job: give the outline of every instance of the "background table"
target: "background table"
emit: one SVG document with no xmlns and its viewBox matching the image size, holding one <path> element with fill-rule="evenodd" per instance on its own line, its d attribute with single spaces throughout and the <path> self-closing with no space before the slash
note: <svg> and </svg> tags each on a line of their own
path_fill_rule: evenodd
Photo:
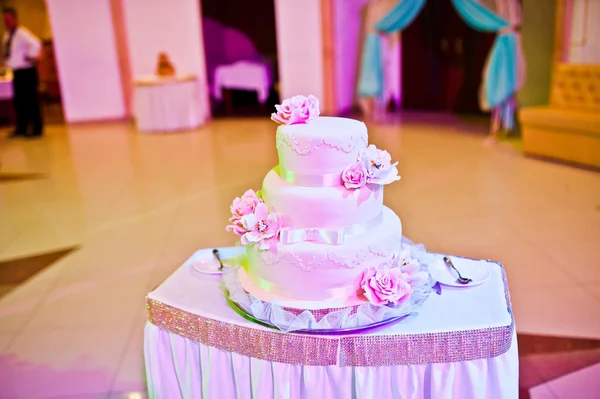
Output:
<svg viewBox="0 0 600 399">
<path fill-rule="evenodd" d="M 227 303 L 219 283 L 219 277 L 201 275 L 191 267 L 193 257 L 148 296 L 149 321 L 145 330 L 145 354 L 148 391 L 151 398 L 354 398 L 509 399 L 518 397 L 518 358 L 515 332 L 503 267 L 490 262 L 491 278 L 485 284 L 467 289 L 444 287 L 442 295 L 432 294 L 418 312 L 382 331 L 346 337 L 286 334 L 256 325 L 235 313 Z M 193 256 L 206 256 L 211 250 L 205 250 Z M 229 249 L 219 249 L 225 258 Z M 476 331 L 489 331 L 495 334 L 480 334 Z"/>
<path fill-rule="evenodd" d="M 257 93 L 258 100 L 262 105 L 268 100 L 270 89 L 273 83 L 271 68 L 269 63 L 265 61 L 239 61 L 235 63 L 216 67 L 213 82 L 213 95 L 217 100 L 221 101 L 223 97 L 223 89 L 232 89 L 254 91 Z"/>
<path fill-rule="evenodd" d="M 12 78 L 12 72 L 11 74 L 4 76 L 0 77 L 0 101 L 11 100 L 12 100 L 13 95 Z"/>
<path fill-rule="evenodd" d="M 8 70 L 6 74 L 0 77 L 0 123 L 13 124 L 15 119 L 14 107 L 12 99 L 13 98 L 12 71 Z"/>
<path fill-rule="evenodd" d="M 200 85 L 195 76 L 190 75 L 175 77 L 160 77 L 151 75 L 136 78 L 134 82 L 135 89 L 134 98 L 134 111 L 138 130 L 142 132 L 162 132 L 192 129 L 202 125 L 206 120 L 208 113 L 205 102 L 202 97 L 202 92 Z"/>
</svg>

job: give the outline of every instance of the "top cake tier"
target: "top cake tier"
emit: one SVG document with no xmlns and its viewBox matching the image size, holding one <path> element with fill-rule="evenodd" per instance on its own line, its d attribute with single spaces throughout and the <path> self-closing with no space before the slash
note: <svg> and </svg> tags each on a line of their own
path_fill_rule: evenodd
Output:
<svg viewBox="0 0 600 399">
<path fill-rule="evenodd" d="M 319 117 L 305 124 L 280 125 L 277 130 L 277 148 L 281 173 L 286 174 L 290 177 L 288 181 L 298 179 L 298 185 L 312 185 L 310 180 L 321 180 L 325 174 L 333 181 L 339 182 L 341 174 L 345 167 L 357 162 L 359 155 L 367 148 L 368 137 L 366 125 L 362 122 L 353 119 L 334 117 Z"/>
</svg>

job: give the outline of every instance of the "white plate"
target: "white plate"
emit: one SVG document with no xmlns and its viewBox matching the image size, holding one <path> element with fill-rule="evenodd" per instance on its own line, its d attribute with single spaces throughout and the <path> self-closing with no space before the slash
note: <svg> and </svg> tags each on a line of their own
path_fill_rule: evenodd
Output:
<svg viewBox="0 0 600 399">
<path fill-rule="evenodd" d="M 198 272 L 204 274 L 219 275 L 230 269 L 231 266 L 227 259 L 239 257 L 243 252 L 244 248 L 236 249 L 230 249 L 228 248 L 223 250 L 219 249 L 220 256 L 224 266 L 224 268 L 220 270 L 220 265 L 218 261 L 212 253 L 212 250 L 201 250 L 196 252 L 189 261 L 193 269 Z"/>
<path fill-rule="evenodd" d="M 457 281 L 458 276 L 455 271 L 445 264 L 442 257 L 430 266 L 429 271 L 433 279 L 445 285 L 465 288 L 482 284 L 489 279 L 491 275 L 488 263 L 489 262 L 451 257 L 450 258 L 453 264 L 460 272 L 463 277 L 471 278 L 473 281 L 467 284 L 462 284 Z"/>
<path fill-rule="evenodd" d="M 229 269 L 229 265 L 224 260 L 223 263 L 224 267 L 220 270 L 220 263 L 216 260 L 203 260 L 202 259 L 198 260 L 192 261 L 192 265 L 193 269 L 200 273 L 207 274 L 211 274 L 215 275 L 222 274 Z"/>
</svg>

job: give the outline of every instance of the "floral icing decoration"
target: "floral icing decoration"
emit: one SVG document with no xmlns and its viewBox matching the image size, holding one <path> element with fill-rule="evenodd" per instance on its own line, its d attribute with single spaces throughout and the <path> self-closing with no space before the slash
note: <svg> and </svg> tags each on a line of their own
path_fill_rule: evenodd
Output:
<svg viewBox="0 0 600 399">
<path fill-rule="evenodd" d="M 363 163 L 359 163 L 346 167 L 342 173 L 342 179 L 344 186 L 348 189 L 356 189 L 362 187 L 366 184 L 367 180 L 367 170 Z"/>
<path fill-rule="evenodd" d="M 298 95 L 284 100 L 281 105 L 275 105 L 276 112 L 271 114 L 271 120 L 283 125 L 304 124 L 316 118 L 320 115 L 319 105 L 319 101 L 315 96 L 311 95 L 307 97 L 302 95 Z"/>
<path fill-rule="evenodd" d="M 397 167 L 398 162 L 391 164 L 391 156 L 387 151 L 378 149 L 372 144 L 366 148 L 364 152 L 359 155 L 357 164 L 351 165 L 345 168 L 341 177 L 343 185 L 348 189 L 356 189 L 368 184 L 386 185 L 398 180 L 400 180 Z"/>
<path fill-rule="evenodd" d="M 226 230 L 232 231 L 241 237 L 246 231 L 241 221 L 244 216 L 254 213 L 256 206 L 260 203 L 264 203 L 264 202 L 257 193 L 252 190 L 247 190 L 241 197 L 237 197 L 234 199 L 230 208 L 232 215 L 230 219 L 231 225 L 227 226 Z"/>
<path fill-rule="evenodd" d="M 412 258 L 410 250 L 406 249 L 394 258 L 393 262 L 395 266 L 400 268 L 402 272 L 408 274 L 409 278 L 409 282 L 413 288 L 414 287 L 421 285 L 428 281 L 430 275 L 426 272 L 421 270 L 421 263 L 416 259 Z"/>
<path fill-rule="evenodd" d="M 362 155 L 362 161 L 366 168 L 368 177 L 367 183 L 385 185 L 401 179 L 399 178 L 397 167 L 398 162 L 391 164 L 391 157 L 388 151 L 377 149 L 374 145 L 370 144 Z"/>
<path fill-rule="evenodd" d="M 252 190 L 248 190 L 240 197 L 235 198 L 230 208 L 232 215 L 229 220 L 231 224 L 226 229 L 241 237 L 241 244 L 248 245 L 256 244 L 260 250 L 264 250 L 271 249 L 273 244 L 278 240 L 281 224 L 280 219 L 267 205 L 261 197 L 259 192 L 257 193 Z"/>
<path fill-rule="evenodd" d="M 416 260 L 411 258 L 407 251 L 394 258 L 393 264 L 383 264 L 376 267 L 372 266 L 367 267 L 357 278 L 355 283 L 359 297 L 363 297 L 373 304 L 390 306 L 397 305 L 410 297 L 411 294 L 416 287 L 426 282 L 429 277 L 427 272 L 420 270 L 420 263 Z"/>
<path fill-rule="evenodd" d="M 273 212 L 269 210 L 268 206 L 264 203 L 260 203 L 255 207 L 255 212 L 244 216 L 241 221 L 243 226 L 247 231 L 241 238 L 241 244 L 246 245 L 257 244 L 259 248 L 263 250 L 270 249 L 272 244 L 277 241 L 280 229 L 280 224 L 278 216 Z"/>
<path fill-rule="evenodd" d="M 404 273 L 398 268 L 391 268 L 383 266 L 375 267 L 366 267 L 359 277 L 359 288 L 363 291 L 362 293 L 370 303 L 377 305 L 381 305 L 398 304 L 404 298 L 409 296 L 412 292 L 412 288 L 408 281 L 408 275 Z"/>
</svg>

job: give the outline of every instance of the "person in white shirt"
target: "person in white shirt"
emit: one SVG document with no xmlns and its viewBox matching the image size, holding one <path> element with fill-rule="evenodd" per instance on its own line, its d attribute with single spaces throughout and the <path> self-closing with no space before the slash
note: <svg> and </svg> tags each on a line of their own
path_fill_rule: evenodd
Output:
<svg viewBox="0 0 600 399">
<path fill-rule="evenodd" d="M 17 12 L 12 8 L 3 8 L 3 16 L 6 32 L 2 41 L 5 65 L 13 71 L 13 101 L 17 119 L 16 128 L 10 137 L 40 137 L 43 132 L 43 126 L 38 89 L 39 81 L 37 66 L 41 51 L 41 41 L 27 29 L 18 25 Z"/>
</svg>

